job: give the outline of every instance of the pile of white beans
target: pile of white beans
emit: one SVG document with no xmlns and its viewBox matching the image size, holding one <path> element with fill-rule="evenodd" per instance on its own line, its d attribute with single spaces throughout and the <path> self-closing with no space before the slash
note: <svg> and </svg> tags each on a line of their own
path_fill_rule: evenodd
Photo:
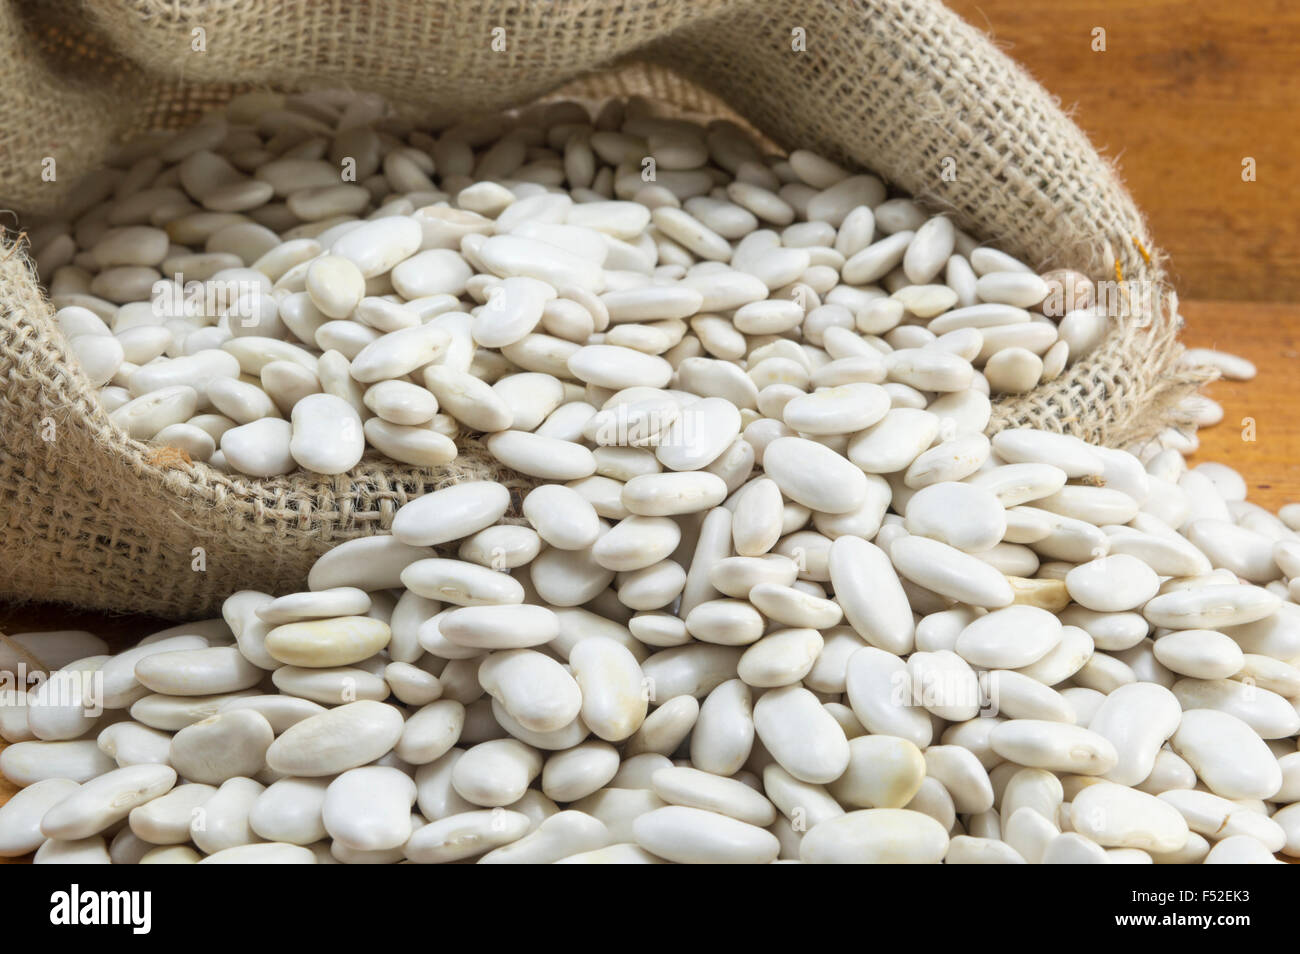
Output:
<svg viewBox="0 0 1300 954">
<path fill-rule="evenodd" d="M 778 423 L 790 398 L 817 388 L 864 383 L 885 386 L 842 426 L 860 431 L 889 409 L 936 410 L 972 423 L 984 413 L 982 395 L 1026 392 L 1095 349 L 1111 322 L 1087 277 L 1064 269 L 1042 276 L 902 197 L 889 198 L 879 177 L 848 172 L 811 152 L 765 155 L 738 126 L 654 118 L 641 103 L 612 102 L 594 118 L 578 103 L 564 103 L 429 134 L 388 118 L 374 98 L 318 92 L 271 105 L 256 95 L 174 137 L 149 137 L 124 148 L 111 168 L 86 179 L 64 217 L 40 224 L 29 236 L 63 330 L 112 419 L 133 437 L 176 447 L 223 470 L 263 478 L 302 469 L 331 476 L 354 468 L 368 447 L 402 463 L 435 467 L 455 459 L 458 433 L 489 433 L 491 453 L 510 468 L 552 454 L 548 437 L 572 438 L 585 410 L 605 409 L 627 387 L 666 389 L 727 401 L 749 426 L 761 417 Z M 593 474 L 588 455 L 565 448 L 554 480 Z"/>
<path fill-rule="evenodd" d="M 734 126 L 653 119 L 637 102 L 591 116 L 574 103 L 402 140 L 371 98 L 318 93 L 291 99 L 253 121 L 209 121 L 134 158 L 70 229 L 42 244 L 60 321 L 122 426 L 246 475 L 346 471 L 369 445 L 397 460 L 433 464 L 455 455 L 454 433 L 482 432 L 491 455 L 535 484 L 518 505 L 499 482 L 469 481 L 420 497 L 397 512 L 390 533 L 346 542 L 318 559 L 301 594 L 233 593 L 218 619 L 174 626 L 115 656 L 89 632 L 19 634 L 0 647 L 0 671 L 39 660 L 49 679 L 0 691 L 0 772 L 22 789 L 0 809 L 0 853 L 55 863 L 575 862 L 1265 863 L 1300 854 L 1300 505 L 1275 515 L 1246 502 L 1245 482 L 1227 466 L 1184 462 L 1194 436 L 1172 431 L 1133 454 L 1030 428 L 985 435 L 992 393 L 1030 388 L 1094 346 L 1109 319 L 1087 308 L 1054 321 L 1037 312 L 1051 283 L 883 189 L 808 152 L 766 157 Z M 248 334 L 231 314 L 158 317 L 143 291 L 179 261 L 181 272 L 254 281 L 264 323 Z M 120 228 L 154 242 L 148 261 L 124 261 Z M 360 185 L 326 181 L 355 154 Z M 1236 374 L 1251 370 L 1228 356 L 1202 355 Z M 641 156 L 655 157 L 656 181 L 644 181 Z"/>
</svg>

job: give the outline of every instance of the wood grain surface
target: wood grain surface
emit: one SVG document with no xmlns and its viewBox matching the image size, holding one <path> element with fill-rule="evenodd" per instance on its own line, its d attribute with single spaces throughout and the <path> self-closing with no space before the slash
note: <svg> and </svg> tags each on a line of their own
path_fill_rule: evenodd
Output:
<svg viewBox="0 0 1300 954">
<path fill-rule="evenodd" d="M 1124 179 L 1149 220 L 1156 242 L 1171 255 L 1172 274 L 1183 298 L 1206 300 L 1300 301 L 1300 162 L 1295 114 L 1300 98 L 1300 3 L 1290 0 L 1227 3 L 1205 0 L 947 0 L 966 21 L 991 33 L 998 45 L 1027 68 L 1057 98 L 1105 155 L 1117 159 Z M 1242 182 L 1242 160 L 1255 159 L 1256 182 Z M 1105 29 L 1106 51 L 1092 51 L 1094 28 Z"/>
<path fill-rule="evenodd" d="M 1300 304 L 1244 304 L 1188 302 L 1181 307 L 1187 323 L 1182 336 L 1187 346 L 1216 348 L 1249 358 L 1258 368 L 1257 378 L 1248 382 L 1221 380 L 1210 385 L 1206 392 L 1224 407 L 1224 419 L 1219 425 L 1199 431 L 1200 447 L 1190 462 L 1217 461 L 1236 468 L 1248 482 L 1249 500 L 1274 512 L 1286 504 L 1300 501 Z"/>
</svg>

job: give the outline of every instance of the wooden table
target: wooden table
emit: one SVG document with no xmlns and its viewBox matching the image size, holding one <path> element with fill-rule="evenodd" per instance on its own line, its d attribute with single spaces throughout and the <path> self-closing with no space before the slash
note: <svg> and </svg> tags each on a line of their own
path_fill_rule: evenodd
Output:
<svg viewBox="0 0 1300 954">
<path fill-rule="evenodd" d="M 1187 346 L 1219 348 L 1248 358 L 1258 367 L 1258 376 L 1251 382 L 1217 381 L 1206 392 L 1224 407 L 1224 420 L 1218 425 L 1200 432 L 1201 447 L 1190 462 L 1217 461 L 1235 467 L 1248 482 L 1249 500 L 1273 511 L 1288 503 L 1300 502 L 1300 353 L 1300 304 L 1185 302 L 1182 309 L 1187 324 L 1182 337 Z M 1247 418 L 1254 422 L 1255 441 L 1242 439 Z"/>
<path fill-rule="evenodd" d="M 995 44 L 1028 69 L 1052 93 L 1103 154 L 1119 159 L 1125 183 L 1148 219 L 1153 237 L 1170 255 L 1171 277 L 1184 299 L 1300 302 L 1300 156 L 1294 112 L 1300 93 L 1300 5 L 1292 0 L 1262 0 L 1226 4 L 1216 0 L 945 0 L 967 22 L 990 33 Z M 1243 181 L 1243 160 L 1254 159 L 1255 181 Z M 1104 30 L 1105 50 L 1096 49 L 1097 30 Z"/>
<path fill-rule="evenodd" d="M 1296 407 L 1300 377 L 1300 305 L 1272 305 L 1252 303 L 1197 302 L 1184 304 L 1183 311 L 1188 323 L 1183 339 L 1191 346 L 1221 348 L 1251 359 L 1260 370 L 1256 380 L 1245 383 L 1221 381 L 1210 386 L 1208 393 L 1223 405 L 1226 415 L 1222 424 L 1201 432 L 1201 449 L 1192 461 L 1217 460 L 1238 468 L 1249 483 L 1251 500 L 1274 511 L 1284 503 L 1300 501 L 1300 412 Z M 94 613 L 80 612 L 57 606 L 38 604 L 16 607 L 0 604 L 0 632 L 58 629 L 86 629 L 105 637 L 116 650 L 127 647 L 133 640 L 169 624 L 150 617 L 120 617 L 106 620 Z M 1258 439 L 1253 442 L 1242 441 L 1241 420 L 1253 417 Z M 13 793 L 14 787 L 0 776 L 0 805 Z"/>
</svg>

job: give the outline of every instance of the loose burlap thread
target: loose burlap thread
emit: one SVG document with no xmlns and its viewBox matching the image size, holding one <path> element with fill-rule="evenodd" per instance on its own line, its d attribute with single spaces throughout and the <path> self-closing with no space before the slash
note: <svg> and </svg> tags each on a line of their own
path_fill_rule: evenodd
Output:
<svg viewBox="0 0 1300 954">
<path fill-rule="evenodd" d="M 1069 266 L 1093 277 L 1164 286 L 1162 259 L 1114 169 L 1030 76 L 936 0 L 625 0 L 570 0 L 520 5 L 511 0 L 84 0 L 79 5 L 41 0 L 0 1 L 0 201 L 29 215 L 54 214 L 75 179 L 98 166 L 125 134 L 186 124 L 240 88 L 292 89 L 322 83 L 375 91 L 437 125 L 559 93 L 589 96 L 642 93 L 676 108 L 738 117 L 784 148 L 811 147 L 842 163 L 871 170 L 954 219 L 959 226 L 1042 269 Z M 113 427 L 69 353 L 23 249 L 5 241 L 0 256 L 0 598 L 53 600 L 91 607 L 180 618 L 213 613 L 228 593 L 247 587 L 278 593 L 300 588 L 315 557 L 343 540 L 388 529 L 396 509 L 415 496 L 468 477 L 504 476 L 475 440 L 464 439 L 454 465 L 430 471 L 369 457 L 349 474 L 326 479 L 300 473 L 264 481 L 228 476 L 202 464 L 173 463 Z M 1149 308 L 1115 322 L 1098 350 L 1034 392 L 996 402 L 992 426 L 1032 425 L 1118 446 L 1150 436 L 1179 418 L 1176 406 L 1207 374 L 1179 366 L 1178 321 L 1165 299 L 1153 295 Z M 57 160 L 58 180 L 41 181 L 46 157 Z"/>
</svg>

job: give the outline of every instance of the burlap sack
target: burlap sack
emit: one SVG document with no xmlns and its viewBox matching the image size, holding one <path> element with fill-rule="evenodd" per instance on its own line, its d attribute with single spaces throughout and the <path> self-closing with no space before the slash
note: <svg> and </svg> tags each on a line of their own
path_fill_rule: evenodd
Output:
<svg viewBox="0 0 1300 954">
<path fill-rule="evenodd" d="M 734 112 L 783 147 L 808 146 L 842 162 L 868 168 L 955 218 L 961 227 L 1042 268 L 1070 265 L 1094 277 L 1161 284 L 1165 275 L 1141 217 L 1116 175 L 1043 89 L 980 34 L 934 0 L 563 0 L 525 5 L 509 0 L 89 0 L 76 4 L 6 0 L 0 4 L 0 203 L 32 214 L 54 210 L 70 185 L 128 132 L 185 124 L 230 95 L 232 87 L 294 88 L 316 81 L 374 90 L 441 123 L 525 102 L 558 89 L 584 94 L 639 92 L 696 112 Z M 385 529 L 404 500 L 488 467 L 480 448 L 467 443 L 456 466 L 435 473 L 368 460 L 343 478 L 248 480 L 165 459 L 113 429 L 69 356 L 21 250 L 5 243 L 0 279 L 0 595 L 180 617 L 213 612 L 224 595 L 242 586 L 282 592 L 300 586 L 314 557 L 339 541 Z M 993 427 L 1027 423 L 1117 445 L 1150 435 L 1177 418 L 1173 405 L 1204 377 L 1177 367 L 1176 318 L 1159 304 L 1115 325 L 1100 349 L 1028 396 L 997 402 Z M 57 161 L 57 181 L 40 178 L 45 156 Z"/>
</svg>

